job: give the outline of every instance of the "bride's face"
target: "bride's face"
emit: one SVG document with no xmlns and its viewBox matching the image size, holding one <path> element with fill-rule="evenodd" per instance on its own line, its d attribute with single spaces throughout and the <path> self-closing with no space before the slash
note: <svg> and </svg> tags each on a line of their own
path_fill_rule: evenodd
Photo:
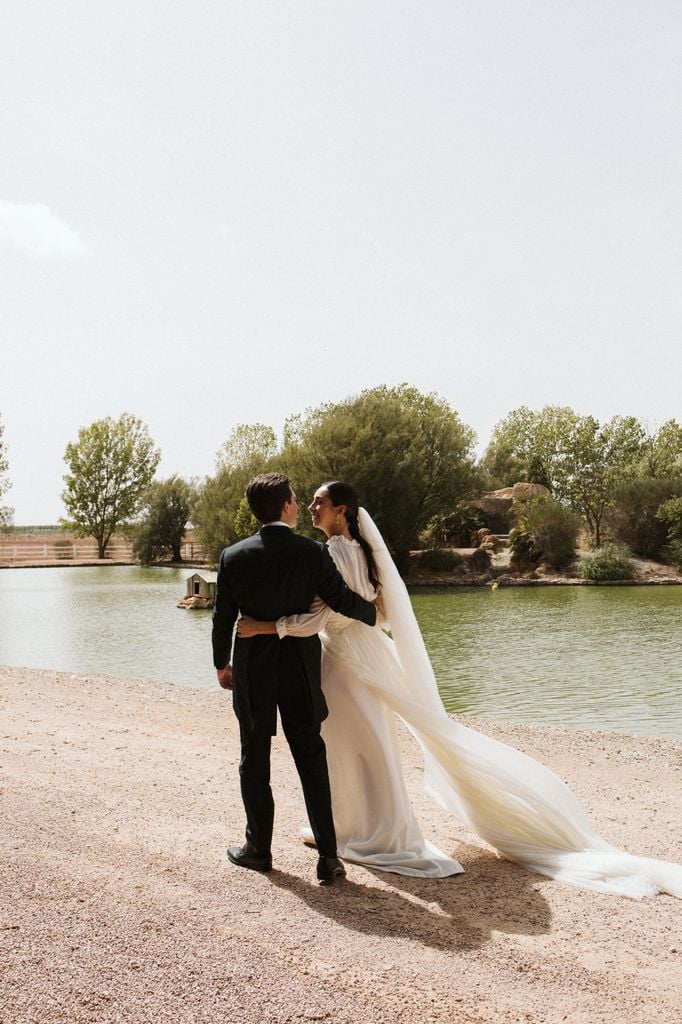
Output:
<svg viewBox="0 0 682 1024">
<path fill-rule="evenodd" d="M 320 529 L 329 537 L 338 530 L 339 509 L 333 506 L 328 492 L 326 488 L 322 487 L 315 492 L 312 502 L 308 507 L 314 527 Z"/>
</svg>

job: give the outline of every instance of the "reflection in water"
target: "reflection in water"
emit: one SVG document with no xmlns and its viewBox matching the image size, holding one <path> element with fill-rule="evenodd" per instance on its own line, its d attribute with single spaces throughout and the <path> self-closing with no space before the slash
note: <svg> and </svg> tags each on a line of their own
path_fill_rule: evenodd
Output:
<svg viewBox="0 0 682 1024">
<path fill-rule="evenodd" d="M 413 599 L 446 706 L 450 711 L 587 728 L 600 728 L 682 737 L 681 587 L 565 587 L 557 588 L 512 588 L 415 592 Z M 210 648 L 210 612 L 177 610 L 190 570 L 123 567 L 0 570 L 0 663 L 157 679 L 197 687 L 215 687 Z"/>
</svg>

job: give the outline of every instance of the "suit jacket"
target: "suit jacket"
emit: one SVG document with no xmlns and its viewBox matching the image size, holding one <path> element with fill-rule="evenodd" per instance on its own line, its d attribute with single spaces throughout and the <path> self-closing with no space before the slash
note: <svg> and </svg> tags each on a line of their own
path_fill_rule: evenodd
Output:
<svg viewBox="0 0 682 1024">
<path fill-rule="evenodd" d="M 275 620 L 282 616 L 306 612 L 317 594 L 334 610 L 372 626 L 376 621 L 376 608 L 350 590 L 337 570 L 325 545 L 296 534 L 286 526 L 266 525 L 255 535 L 224 549 L 221 555 L 213 617 L 212 641 L 215 668 L 221 669 L 229 663 L 234 625 L 240 612 L 259 620 Z M 251 727 L 267 727 L 274 734 L 276 726 L 276 709 L 279 705 L 282 714 L 302 723 L 319 723 L 329 714 L 321 688 L 321 648 L 318 636 L 280 638 L 276 635 L 261 635 L 253 638 L 235 638 L 233 657 L 233 697 L 235 713 L 242 723 Z"/>
</svg>

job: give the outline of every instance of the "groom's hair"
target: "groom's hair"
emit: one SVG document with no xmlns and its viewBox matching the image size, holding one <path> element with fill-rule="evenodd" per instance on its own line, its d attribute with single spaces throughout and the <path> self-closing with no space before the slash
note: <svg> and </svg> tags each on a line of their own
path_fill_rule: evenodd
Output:
<svg viewBox="0 0 682 1024">
<path fill-rule="evenodd" d="M 288 478 L 280 473 L 272 472 L 258 475 L 250 480 L 246 489 L 246 496 L 253 515 L 263 524 L 277 521 L 280 517 L 284 503 L 292 499 L 292 489 Z"/>
</svg>

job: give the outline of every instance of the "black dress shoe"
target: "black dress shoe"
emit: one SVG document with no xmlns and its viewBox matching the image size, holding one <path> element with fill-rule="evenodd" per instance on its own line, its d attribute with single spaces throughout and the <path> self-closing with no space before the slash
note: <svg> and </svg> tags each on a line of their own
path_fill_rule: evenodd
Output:
<svg viewBox="0 0 682 1024">
<path fill-rule="evenodd" d="M 260 872 L 268 872 L 272 870 L 272 859 L 270 856 L 262 857 L 256 855 L 248 842 L 242 847 L 234 847 L 228 848 L 227 853 L 229 860 L 235 865 Z"/>
<path fill-rule="evenodd" d="M 321 885 L 332 885 L 346 876 L 346 871 L 344 866 L 337 857 L 330 857 L 320 856 L 317 865 L 317 877 Z"/>
</svg>

